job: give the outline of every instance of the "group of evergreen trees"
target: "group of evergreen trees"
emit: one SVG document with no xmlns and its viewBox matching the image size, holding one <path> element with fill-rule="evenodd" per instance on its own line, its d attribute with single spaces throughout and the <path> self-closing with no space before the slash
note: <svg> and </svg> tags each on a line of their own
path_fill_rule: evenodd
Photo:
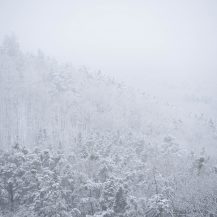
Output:
<svg viewBox="0 0 217 217">
<path fill-rule="evenodd" d="M 191 153 L 191 149 L 195 147 L 200 150 L 202 146 L 215 147 L 217 136 L 217 126 L 215 120 L 210 119 L 203 115 L 199 116 L 192 114 L 179 114 L 170 107 L 145 94 L 139 94 L 107 78 L 100 73 L 92 74 L 85 68 L 78 70 L 74 69 L 70 64 L 59 64 L 54 60 L 46 57 L 39 51 L 37 55 L 25 54 L 19 49 L 19 45 L 13 37 L 6 37 L 0 49 L 0 199 L 0 216 L 29 217 L 84 217 L 88 216 L 101 217 L 177 217 L 181 216 L 192 217 L 212 217 L 217 216 L 217 162 L 214 154 L 209 157 L 203 149 L 201 153 L 197 151 Z"/>
<path fill-rule="evenodd" d="M 128 146 L 118 137 L 104 138 L 98 134 L 98 136 L 84 139 L 83 135 L 78 148 L 65 153 L 61 147 L 57 150 L 42 150 L 38 148 L 30 150 L 17 144 L 9 151 L 1 151 L 0 158 L 0 210 L 2 216 L 29 217 L 33 216 L 50 217 L 82 217 L 86 216 L 105 217 L 140 217 L 145 216 L 150 217 L 187 216 L 217 216 L 217 188 L 215 162 L 207 157 L 204 152 L 198 157 L 193 154 L 180 155 L 181 151 L 174 142 L 166 138 L 160 147 L 153 147 L 140 140 L 131 140 L 133 146 Z M 103 141 L 103 146 L 98 145 Z"/>
</svg>

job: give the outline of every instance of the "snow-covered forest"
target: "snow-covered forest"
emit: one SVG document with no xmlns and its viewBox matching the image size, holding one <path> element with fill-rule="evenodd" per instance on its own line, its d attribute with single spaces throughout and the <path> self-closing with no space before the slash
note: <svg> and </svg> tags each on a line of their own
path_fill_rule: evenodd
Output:
<svg viewBox="0 0 217 217">
<path fill-rule="evenodd" d="M 217 126 L 216 117 L 211 117 L 201 113 L 186 112 L 149 94 L 129 88 L 98 72 L 90 72 L 84 67 L 77 69 L 70 64 L 59 63 L 41 52 L 31 54 L 23 52 L 15 38 L 8 35 L 0 47 L 0 200 L 0 216 L 29 217 L 83 217 L 87 216 L 102 217 L 200 217 L 204 216 L 211 217 L 217 216 L 217 160 L 216 156 Z M 193 97 L 194 104 L 201 100 Z M 210 103 L 204 99 L 203 104 Z"/>
</svg>

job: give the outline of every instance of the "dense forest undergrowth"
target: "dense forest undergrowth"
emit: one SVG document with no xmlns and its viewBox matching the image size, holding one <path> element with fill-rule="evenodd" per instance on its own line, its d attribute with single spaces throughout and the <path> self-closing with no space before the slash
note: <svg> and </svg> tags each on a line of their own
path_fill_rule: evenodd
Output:
<svg viewBox="0 0 217 217">
<path fill-rule="evenodd" d="M 188 217 L 217 216 L 217 160 L 216 156 L 217 126 L 215 117 L 211 118 L 205 114 L 186 113 L 181 110 L 159 100 L 146 93 L 139 93 L 104 76 L 100 73 L 89 73 L 85 67 L 76 70 L 71 64 L 60 64 L 54 60 L 44 56 L 41 51 L 36 55 L 22 53 L 14 37 L 6 37 L 0 49 L 0 203 L 0 215 L 4 216 L 25 217 L 37 216 L 44 217 L 82 217 L 86 216 L 105 217 L 178 217 L 184 216 Z"/>
</svg>

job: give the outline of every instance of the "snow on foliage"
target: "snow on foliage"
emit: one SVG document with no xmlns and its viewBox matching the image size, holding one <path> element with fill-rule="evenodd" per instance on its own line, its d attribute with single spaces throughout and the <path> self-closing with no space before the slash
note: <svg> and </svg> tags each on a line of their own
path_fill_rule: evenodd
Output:
<svg viewBox="0 0 217 217">
<path fill-rule="evenodd" d="M 91 73 L 84 67 L 76 69 L 70 64 L 60 64 L 40 52 L 36 55 L 25 54 L 20 50 L 19 45 L 14 37 L 6 37 L 0 49 L 0 209 L 0 216 L 31 217 L 83 217 L 87 216 L 104 217 L 165 217 L 184 216 L 188 217 L 217 216 L 217 203 L 216 160 L 215 155 L 210 152 L 216 143 L 217 133 L 216 120 L 208 118 L 204 115 L 185 114 L 168 105 L 156 99 L 126 87 L 104 76 L 100 73 Z"/>
</svg>

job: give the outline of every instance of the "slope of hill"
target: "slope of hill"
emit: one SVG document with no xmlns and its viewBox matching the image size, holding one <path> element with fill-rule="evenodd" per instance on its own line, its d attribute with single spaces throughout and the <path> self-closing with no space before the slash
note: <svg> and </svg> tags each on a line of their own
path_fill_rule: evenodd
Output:
<svg viewBox="0 0 217 217">
<path fill-rule="evenodd" d="M 126 87 L 98 73 L 89 73 L 86 68 L 76 69 L 70 64 L 59 64 L 55 60 L 45 57 L 40 51 L 37 55 L 23 54 L 14 38 L 7 37 L 0 48 L 0 146 L 2 150 L 0 154 L 0 210 L 3 216 L 71 216 L 75 217 L 88 216 L 118 217 L 139 216 L 215 216 L 217 212 L 216 195 L 216 149 L 217 133 L 216 122 L 205 115 L 201 115 L 185 112 L 181 106 L 177 107 L 145 94 Z"/>
<path fill-rule="evenodd" d="M 2 146 L 10 146 L 16 143 L 23 144 L 39 145 L 43 137 L 47 144 L 55 146 L 61 142 L 66 147 L 71 145 L 73 137 L 77 135 L 80 131 L 87 133 L 93 131 L 129 132 L 144 135 L 153 138 L 157 136 L 164 136 L 171 134 L 179 139 L 191 149 L 197 146 L 201 149 L 204 146 L 210 147 L 205 143 L 213 143 L 216 136 L 216 122 L 206 116 L 185 112 L 184 103 L 178 107 L 178 108 L 145 94 L 141 94 L 129 88 L 123 86 L 104 76 L 100 73 L 94 73 L 90 74 L 85 67 L 78 69 L 73 68 L 72 64 L 59 64 L 54 60 L 46 57 L 40 52 L 36 55 L 26 54 L 22 53 L 15 39 L 7 37 L 1 47 L 0 59 L 1 69 L 0 73 L 1 115 L 1 137 L 0 139 Z"/>
</svg>

